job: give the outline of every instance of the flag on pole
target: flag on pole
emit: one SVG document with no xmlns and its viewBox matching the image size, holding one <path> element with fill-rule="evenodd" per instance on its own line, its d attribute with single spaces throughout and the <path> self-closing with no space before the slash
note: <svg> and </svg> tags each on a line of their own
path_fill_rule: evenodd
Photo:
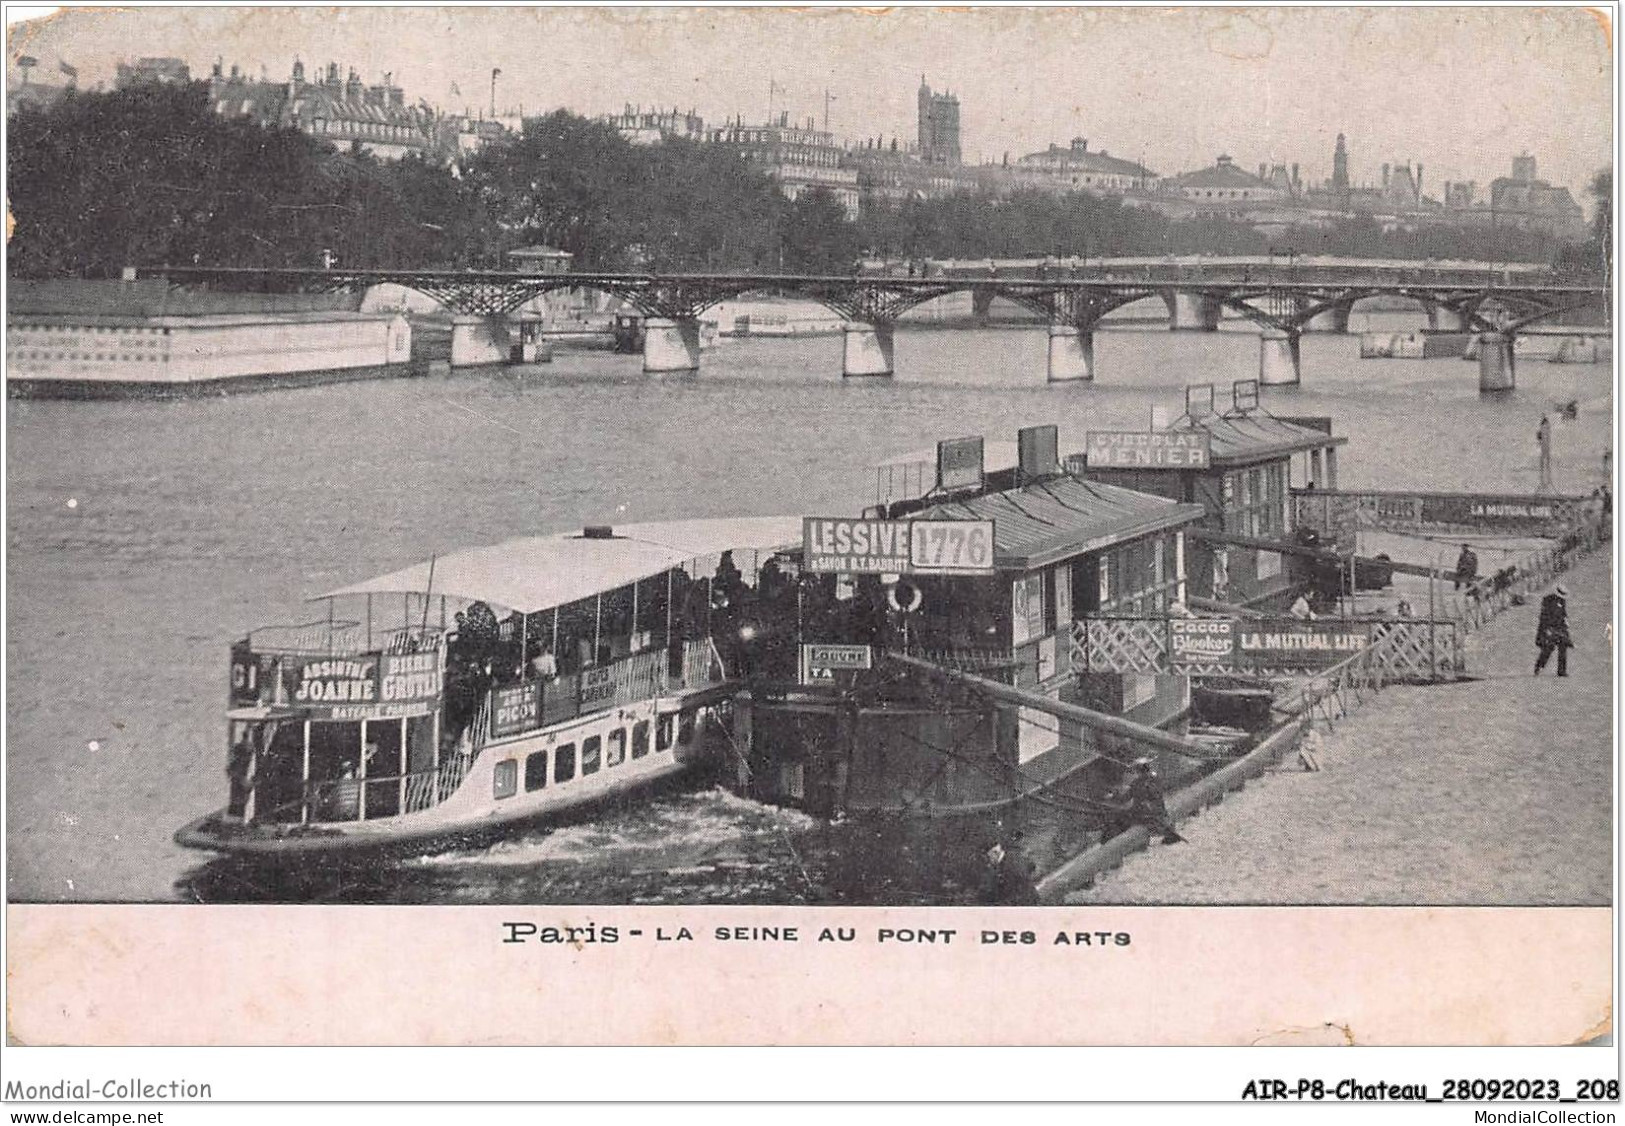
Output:
<svg viewBox="0 0 1625 1126">
<path fill-rule="evenodd" d="M 450 87 L 450 92 L 452 96 L 461 97 L 461 92 L 459 87 L 454 81 Z"/>
<path fill-rule="evenodd" d="M 502 73 L 501 68 L 493 68 L 492 73 L 493 79 L 499 77 Z"/>
<path fill-rule="evenodd" d="M 69 77 L 76 77 L 78 73 L 76 68 L 62 60 L 59 64 L 60 72 Z"/>
</svg>

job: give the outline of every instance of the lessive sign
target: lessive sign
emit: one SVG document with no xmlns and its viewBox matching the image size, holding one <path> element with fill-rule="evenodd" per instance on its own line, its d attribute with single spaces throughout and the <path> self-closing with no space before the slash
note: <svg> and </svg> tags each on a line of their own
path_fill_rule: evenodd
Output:
<svg viewBox="0 0 1625 1126">
<path fill-rule="evenodd" d="M 927 574 L 994 574 L 994 521 L 896 520 L 807 517 L 803 527 L 804 567 L 814 573 Z"/>
<path fill-rule="evenodd" d="M 1095 468 L 1206 469 L 1211 464 L 1210 435 L 1199 431 L 1090 431 L 1087 437 L 1086 449 L 1088 467 Z"/>
<path fill-rule="evenodd" d="M 1172 665 L 1231 665 L 1236 651 L 1236 623 L 1235 619 L 1205 618 L 1183 619 L 1170 619 L 1170 657 Z"/>
</svg>

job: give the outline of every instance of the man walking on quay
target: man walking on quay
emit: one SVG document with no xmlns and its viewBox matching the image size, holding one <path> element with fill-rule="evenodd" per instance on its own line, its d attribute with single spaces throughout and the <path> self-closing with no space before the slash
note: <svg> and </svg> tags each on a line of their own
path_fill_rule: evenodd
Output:
<svg viewBox="0 0 1625 1126">
<path fill-rule="evenodd" d="M 1567 653 L 1572 644 L 1568 628 L 1566 609 L 1567 592 L 1565 586 L 1559 585 L 1542 600 L 1535 641 L 1539 651 L 1533 674 L 1538 676 L 1555 649 L 1557 656 L 1557 677 L 1567 677 Z"/>
</svg>

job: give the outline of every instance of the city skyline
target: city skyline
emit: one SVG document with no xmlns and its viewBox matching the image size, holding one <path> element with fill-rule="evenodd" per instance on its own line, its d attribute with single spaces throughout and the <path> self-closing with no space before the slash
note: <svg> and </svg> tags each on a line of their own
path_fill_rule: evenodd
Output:
<svg viewBox="0 0 1625 1126">
<path fill-rule="evenodd" d="M 372 82 L 388 71 L 414 104 L 419 99 L 448 112 L 489 110 L 491 71 L 497 70 L 496 108 L 537 114 L 561 107 L 590 117 L 637 105 L 696 110 L 708 123 L 764 121 L 770 110 L 822 125 L 828 89 L 830 129 L 843 141 L 914 136 L 918 80 L 959 96 L 965 162 L 1012 160 L 1074 137 L 1168 175 L 1208 166 L 1222 152 L 1242 166 L 1297 161 L 1307 184 L 1329 178 L 1336 134 L 1347 134 L 1352 183 L 1375 183 L 1384 163 L 1424 162 L 1430 189 L 1452 179 L 1489 183 L 1525 150 L 1539 158 L 1542 178 L 1570 188 L 1582 201 L 1594 172 L 1611 165 L 1611 49 L 1599 15 L 1582 9 L 1116 9 L 930 10 L 556 9 L 450 10 L 167 8 L 72 12 L 11 27 L 7 63 L 33 55 L 47 76 L 67 61 L 83 87 L 111 86 L 116 64 L 149 55 L 182 57 L 201 78 L 217 58 L 252 75 L 284 80 L 296 57 L 309 66 L 335 61 Z M 1486 58 L 1502 62 L 1500 78 L 1488 83 Z M 429 54 L 420 44 L 447 42 L 457 49 Z"/>
</svg>

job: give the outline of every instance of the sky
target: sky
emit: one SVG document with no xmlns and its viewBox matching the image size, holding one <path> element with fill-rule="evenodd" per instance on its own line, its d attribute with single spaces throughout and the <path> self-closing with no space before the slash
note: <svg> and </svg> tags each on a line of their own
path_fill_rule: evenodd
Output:
<svg viewBox="0 0 1625 1126">
<path fill-rule="evenodd" d="M 465 8 L 127 6 L 73 11 L 11 26 L 8 45 L 8 82 L 20 54 L 38 58 L 33 80 L 58 81 L 60 61 L 77 68 L 80 86 L 111 85 L 117 61 L 152 55 L 180 56 L 201 77 L 215 60 L 284 81 L 294 60 L 354 67 L 369 84 L 389 71 L 408 96 L 448 110 L 489 108 L 492 69 L 498 69 L 497 106 L 532 114 L 562 107 L 591 116 L 633 105 L 694 108 L 710 123 L 741 115 L 750 123 L 787 109 L 796 120 L 825 117 L 839 139 L 914 137 L 916 92 L 921 80 L 959 96 L 966 161 L 1010 159 L 1074 137 L 1167 174 L 1204 167 L 1223 152 L 1251 171 L 1261 162 L 1299 163 L 1306 182 L 1328 178 L 1336 133 L 1347 134 L 1352 181 L 1378 182 L 1383 162 L 1424 164 L 1424 193 L 1438 196 L 1445 180 L 1475 179 L 1482 188 L 1524 150 L 1537 156 L 1541 178 L 1570 187 L 1583 203 L 1592 174 L 1612 164 L 1612 48 L 1606 14 L 1576 7 L 1310 8 L 1273 7 L 955 8 Z"/>
</svg>

